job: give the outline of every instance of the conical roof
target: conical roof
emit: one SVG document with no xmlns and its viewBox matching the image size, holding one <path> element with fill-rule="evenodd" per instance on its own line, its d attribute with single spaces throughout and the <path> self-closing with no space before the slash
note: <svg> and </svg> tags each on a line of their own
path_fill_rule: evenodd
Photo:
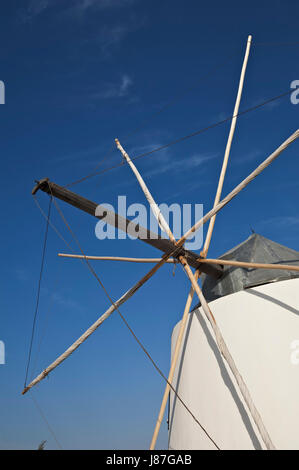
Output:
<svg viewBox="0 0 299 470">
<path fill-rule="evenodd" d="M 269 269 L 249 268 L 243 268 L 231 266 L 224 266 L 224 272 L 220 279 L 214 279 L 209 276 L 202 275 L 202 280 L 203 292 L 208 302 L 224 296 L 255 286 L 277 281 L 299 277 L 299 272 Z M 219 259 L 261 263 L 286 264 L 299 266 L 299 252 L 279 244 L 258 234 L 253 233 L 248 239 L 219 257 Z"/>
</svg>

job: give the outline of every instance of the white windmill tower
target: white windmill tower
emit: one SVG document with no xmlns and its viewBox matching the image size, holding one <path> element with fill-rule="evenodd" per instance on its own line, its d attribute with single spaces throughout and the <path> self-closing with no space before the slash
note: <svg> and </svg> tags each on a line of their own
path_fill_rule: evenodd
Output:
<svg viewBox="0 0 299 470">
<path fill-rule="evenodd" d="M 299 252 L 280 245 L 257 234 L 252 234 L 248 239 L 219 258 L 224 265 L 224 275 L 217 281 L 203 275 L 203 292 L 213 313 L 254 401 L 273 440 L 278 449 L 299 449 L 299 435 L 297 431 L 299 411 L 299 372 L 296 366 L 299 362 L 299 272 L 273 269 L 276 263 L 299 266 Z M 244 401 L 234 383 L 234 378 L 222 359 L 214 339 L 210 326 L 203 318 L 200 306 L 190 313 L 173 383 L 180 396 L 196 416 L 200 416 L 202 425 L 210 432 L 221 449 L 258 449 L 262 448 L 257 430 Z M 169 448 L 174 449 L 210 449 L 215 448 L 171 391 L 170 398 L 169 429 Z M 172 349 L 174 349 L 180 325 L 176 324 L 172 337 Z M 272 264 L 268 269 L 255 268 L 256 263 Z"/>
</svg>

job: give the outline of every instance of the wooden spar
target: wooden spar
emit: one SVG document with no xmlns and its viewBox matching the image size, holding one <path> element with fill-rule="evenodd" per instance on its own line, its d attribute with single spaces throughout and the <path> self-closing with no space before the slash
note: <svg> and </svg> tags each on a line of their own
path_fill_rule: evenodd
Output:
<svg viewBox="0 0 299 470">
<path fill-rule="evenodd" d="M 251 397 L 248 389 L 238 370 L 222 336 L 221 332 L 211 311 L 199 287 L 197 280 L 193 274 L 191 269 L 186 259 L 181 254 L 178 258 L 191 282 L 192 287 L 197 294 L 205 314 L 210 323 L 211 323 L 219 350 L 228 364 L 235 378 L 237 384 L 253 419 L 268 450 L 269 449 L 274 449 L 274 446 L 268 433 L 256 408 Z M 142 178 L 138 172 L 139 177 L 138 180 L 140 183 L 141 187 L 146 194 L 146 197 L 152 208 L 153 212 L 156 217 L 159 209 L 155 201 Z M 150 448 L 152 451 L 155 447 L 156 441 L 160 425 L 159 421 L 162 419 L 159 412 L 159 416 L 156 425 Z M 166 221 L 162 219 L 161 222 L 165 226 L 165 230 L 169 235 L 174 244 L 176 243 L 175 239 Z M 162 408 L 165 397 L 163 397 Z M 157 207 L 153 211 L 153 206 Z M 170 381 L 168 385 L 172 385 Z M 185 324 L 183 331 L 184 333 Z"/>
<path fill-rule="evenodd" d="M 232 118 L 230 130 L 226 147 L 221 171 L 213 207 L 215 208 L 220 201 L 223 184 L 226 171 L 233 138 L 237 120 L 237 116 L 239 111 L 239 107 L 241 99 L 243 87 L 247 64 L 249 55 L 252 38 L 252 36 L 248 36 L 247 45 L 245 55 L 241 72 L 239 84 L 238 91 Z M 210 220 L 210 221 L 205 241 L 202 253 L 202 256 L 206 257 L 210 244 L 212 235 L 216 217 L 216 213 Z"/>
<path fill-rule="evenodd" d="M 253 419 L 268 450 L 275 450 L 275 448 L 259 413 L 255 406 L 248 389 L 247 386 L 238 370 L 236 365 L 222 336 L 221 332 L 202 292 L 187 262 L 183 266 L 201 303 L 201 306 L 214 332 L 217 345 L 222 355 L 226 361 L 238 385 L 240 391 L 248 408 Z"/>
<path fill-rule="evenodd" d="M 202 260 L 201 258 L 201 263 L 205 263 L 205 262 L 213 264 L 234 266 L 239 267 L 258 269 L 273 269 L 291 271 L 298 271 L 299 273 L 299 266 L 289 265 L 284 264 L 262 263 L 245 262 L 232 260 L 212 259 L 208 259 Z"/>
<path fill-rule="evenodd" d="M 173 237 L 169 227 L 160 210 L 158 206 L 153 199 L 152 196 L 139 172 L 127 153 L 123 148 L 120 143 L 118 139 L 115 139 L 116 145 L 131 168 L 137 179 L 154 214 L 156 218 L 161 229 L 165 231 L 173 243 L 175 241 Z"/>
<path fill-rule="evenodd" d="M 225 198 L 221 200 L 217 206 L 212 209 L 203 217 L 198 221 L 195 224 L 192 228 L 185 233 L 177 243 L 177 246 L 182 246 L 190 235 L 192 235 L 201 226 L 209 220 L 215 215 L 226 205 L 242 190 L 254 179 L 267 167 L 292 143 L 299 137 L 299 128 L 277 149 L 266 159 L 247 177 L 228 194 Z"/>
<path fill-rule="evenodd" d="M 140 287 L 144 285 L 155 273 L 169 258 L 172 254 L 164 254 L 158 263 L 141 279 L 128 291 L 119 299 L 111 305 L 105 313 L 94 323 L 62 354 L 52 363 L 45 369 L 27 386 L 26 386 L 22 392 L 23 395 L 34 386 L 42 380 L 53 370 L 75 351 L 103 322 L 105 320 L 127 300 L 134 294 L 138 291 Z"/>
<path fill-rule="evenodd" d="M 134 173 L 147 200 L 153 213 L 159 224 L 162 230 L 164 230 L 168 235 L 171 240 L 175 245 L 176 241 L 168 224 L 162 214 L 157 204 L 151 194 L 135 165 L 131 160 L 129 156 L 125 151 L 121 145 L 118 139 L 115 139 L 116 144 L 118 149 L 119 149 Z"/>
<path fill-rule="evenodd" d="M 153 450 L 155 447 L 157 439 L 163 418 L 170 391 L 170 383 L 172 386 L 174 374 L 176 367 L 183 338 L 191 305 L 194 293 L 193 287 L 192 286 L 188 295 L 182 319 L 181 321 L 178 335 L 171 363 L 171 365 L 168 377 L 168 382 L 166 385 L 160 409 L 159 413 L 152 438 L 150 446 L 150 450 Z M 199 276 L 199 272 L 200 271 L 196 270 L 194 277 L 197 282 Z"/>
<path fill-rule="evenodd" d="M 171 241 L 156 234 L 138 225 L 116 213 L 110 211 L 106 208 L 95 203 L 75 193 L 44 178 L 38 182 L 32 191 L 33 196 L 39 190 L 50 194 L 99 219 L 105 217 L 105 222 L 135 237 L 167 254 L 172 253 L 175 248 Z M 190 266 L 197 268 L 209 275 L 215 278 L 221 277 L 223 271 L 220 266 L 206 264 L 202 265 L 198 262 L 198 254 L 183 248 L 176 253 L 184 254 Z M 98 214 L 102 211 L 103 216 L 96 215 L 96 210 Z"/>
<path fill-rule="evenodd" d="M 71 254 L 58 253 L 58 257 L 62 257 L 79 259 L 98 260 L 119 261 L 127 262 L 144 263 L 156 263 L 160 261 L 160 258 L 134 258 L 126 257 L 104 256 L 95 256 Z M 179 262 L 175 259 L 171 258 L 164 263 L 177 263 Z"/>
</svg>

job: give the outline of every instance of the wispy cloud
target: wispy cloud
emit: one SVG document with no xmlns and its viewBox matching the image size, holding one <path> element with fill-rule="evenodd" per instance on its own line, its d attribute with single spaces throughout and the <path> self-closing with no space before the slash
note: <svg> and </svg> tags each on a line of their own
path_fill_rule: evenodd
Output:
<svg viewBox="0 0 299 470">
<path fill-rule="evenodd" d="M 259 224 L 261 227 L 270 226 L 280 227 L 284 229 L 287 227 L 294 227 L 292 228 L 298 227 L 299 229 L 299 216 L 296 216 L 291 215 L 287 216 L 281 216 L 273 217 L 260 221 Z"/>
<path fill-rule="evenodd" d="M 133 85 L 133 81 L 128 74 L 124 74 L 121 78 L 119 82 L 115 83 L 111 83 L 103 85 L 102 90 L 93 94 L 92 94 L 91 98 L 98 99 L 107 99 L 120 98 L 128 96 L 130 89 Z"/>
<path fill-rule="evenodd" d="M 198 189 L 201 189 L 212 183 L 208 179 L 202 180 L 201 178 L 201 180 L 196 182 L 196 183 L 191 184 L 189 183 L 183 187 L 178 191 L 172 193 L 168 196 L 163 198 L 163 202 L 165 202 L 169 200 L 173 200 L 178 197 L 182 195 L 186 196 L 186 194 L 191 193 Z"/>
<path fill-rule="evenodd" d="M 154 140 L 154 143 L 147 144 L 141 145 L 136 145 L 132 147 L 129 147 L 128 151 L 131 157 L 134 158 L 137 156 L 150 152 L 158 148 L 163 145 L 161 141 Z M 169 158 L 168 157 L 168 149 L 166 149 L 159 152 L 159 158 L 160 160 L 162 156 L 164 160 Z"/>
<path fill-rule="evenodd" d="M 73 0 L 72 2 L 69 0 L 27 0 L 24 5 L 17 10 L 17 22 L 24 24 L 29 24 L 51 15 L 51 20 L 54 21 L 73 23 L 76 28 L 77 22 L 81 23 L 88 22 L 91 26 L 83 41 L 79 34 L 78 41 L 80 46 L 93 44 L 99 49 L 101 59 L 109 59 L 114 51 L 120 46 L 127 36 L 141 28 L 146 24 L 146 17 L 137 16 L 135 9 L 130 9 L 140 0 Z"/>
<path fill-rule="evenodd" d="M 23 268 L 16 268 L 15 273 L 15 275 L 18 281 L 22 282 L 26 282 L 30 279 L 30 275 L 27 269 Z"/>
<path fill-rule="evenodd" d="M 281 105 L 282 101 L 281 99 L 278 99 L 274 101 L 271 101 L 260 108 L 258 108 L 267 111 L 271 111 Z M 260 97 L 258 100 L 258 98 L 253 101 L 248 108 L 254 107 L 259 105 L 265 102 L 270 98 L 268 97 Z"/>
<path fill-rule="evenodd" d="M 61 12 L 70 15 L 68 16 L 79 17 L 84 15 L 91 11 L 99 11 L 129 7 L 139 0 L 74 0 L 71 2 L 68 0 L 29 0 L 26 7 L 22 7 L 19 11 L 19 16 L 23 22 L 30 22 L 46 10 L 47 10 L 53 7 L 60 7 Z"/>
<path fill-rule="evenodd" d="M 198 168 L 208 162 L 212 160 L 218 156 L 217 154 L 196 154 L 190 157 L 179 159 L 171 159 L 165 164 L 160 166 L 158 165 L 154 168 L 144 173 L 144 176 L 148 178 L 154 176 L 159 175 L 170 172 L 178 172 L 189 171 L 193 169 Z"/>
<path fill-rule="evenodd" d="M 195 169 L 204 168 L 204 164 L 210 162 L 219 155 L 217 154 L 195 154 L 188 158 L 184 158 L 180 159 L 172 157 L 166 148 L 163 155 L 159 151 L 159 160 L 155 159 L 154 163 L 152 162 L 149 168 L 142 171 L 142 176 L 147 180 L 153 177 L 163 175 L 167 173 L 167 175 L 191 171 Z M 134 154 L 140 154 L 145 153 L 159 147 L 159 144 L 152 144 L 141 147 L 136 147 Z M 116 184 L 115 187 L 122 186 L 128 186 L 135 183 L 135 179 L 134 178 L 127 180 L 125 179 Z M 128 152 L 133 158 L 133 152 Z M 138 159 L 135 164 L 138 166 Z"/>
<path fill-rule="evenodd" d="M 20 21 L 24 23 L 31 22 L 34 18 L 38 16 L 48 8 L 52 5 L 50 0 L 30 0 L 27 5 L 27 7 L 20 9 L 18 13 L 18 17 Z"/>
<path fill-rule="evenodd" d="M 110 50 L 120 44 L 125 37 L 129 32 L 130 30 L 128 26 L 123 24 L 119 24 L 111 26 L 104 26 L 101 30 L 98 39 L 102 52 L 109 55 Z"/>
<path fill-rule="evenodd" d="M 60 163 L 72 161 L 78 164 L 87 165 L 85 164 L 91 165 L 89 164 L 97 163 L 100 158 L 107 152 L 108 145 L 100 145 L 91 147 L 75 152 L 67 154 L 58 155 L 54 155 L 50 160 L 55 166 L 58 162 Z"/>
<path fill-rule="evenodd" d="M 81 11 L 85 11 L 93 8 L 96 9 L 102 10 L 107 9 L 117 8 L 130 6 L 131 4 L 136 3 L 137 0 L 77 0 L 74 5 L 74 8 L 80 9 Z"/>
<path fill-rule="evenodd" d="M 128 36 L 143 27 L 145 26 L 146 20 L 144 17 L 137 18 L 135 14 L 131 14 L 126 16 L 126 21 L 118 21 L 109 23 L 102 25 L 97 34 L 95 40 L 100 45 L 101 51 L 103 55 L 109 57 L 112 51 L 116 49 L 126 38 Z"/>
<path fill-rule="evenodd" d="M 75 310 L 82 310 L 82 308 L 80 304 L 72 299 L 72 298 L 65 297 L 58 293 L 54 293 L 52 297 L 53 301 L 57 304 L 64 308 Z"/>
<path fill-rule="evenodd" d="M 249 161 L 254 160 L 263 155 L 261 150 L 257 149 L 253 150 L 248 152 L 249 153 L 244 153 L 236 155 L 233 158 L 234 163 L 242 164 L 246 162 L 251 162 Z"/>
</svg>

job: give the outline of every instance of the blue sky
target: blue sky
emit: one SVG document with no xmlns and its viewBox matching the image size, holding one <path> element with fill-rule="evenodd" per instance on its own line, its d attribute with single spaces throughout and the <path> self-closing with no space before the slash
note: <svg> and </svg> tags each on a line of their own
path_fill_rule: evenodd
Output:
<svg viewBox="0 0 299 470">
<path fill-rule="evenodd" d="M 63 185 L 90 173 L 111 148 L 114 138 L 118 137 L 132 157 L 231 115 L 248 33 L 254 35 L 241 106 L 242 110 L 288 90 L 292 81 L 299 78 L 299 45 L 280 45 L 299 42 L 298 23 L 299 4 L 295 0 L 238 2 L 230 0 L 225 2 L 109 0 L 35 0 L 5 2 L 1 7 L 1 59 L 0 78 L 6 86 L 6 105 L 0 105 L 2 169 L 1 173 L 2 207 L 2 274 L 0 339 L 6 344 L 6 365 L 0 365 L 0 449 L 32 449 L 45 439 L 49 450 L 58 447 L 28 394 L 21 397 L 33 317 L 45 224 L 31 196 L 34 179 L 45 177 Z M 115 313 L 84 345 L 33 392 L 62 446 L 67 449 L 103 449 L 148 448 L 164 389 L 163 382 Z M 57 253 L 66 250 L 61 240 L 50 230 L 30 376 L 38 372 L 68 347 L 110 304 L 95 280 L 79 261 L 58 259 Z M 217 217 L 210 253 L 216 257 L 248 237 L 252 226 L 256 232 L 298 250 L 299 219 L 298 214 L 298 143 L 295 143 Z M 212 205 L 229 127 L 227 123 L 214 129 L 136 162 L 158 202 L 203 203 L 206 212 Z M 169 367 L 171 330 L 182 315 L 189 286 L 185 276 L 178 267 L 173 277 L 170 265 L 163 267 L 121 310 L 166 375 Z M 224 191 L 224 195 L 297 129 L 299 108 L 286 97 L 263 108 L 241 117 L 238 121 Z M 157 251 L 140 242 L 130 240 L 100 241 L 94 235 L 95 219 L 61 203 L 64 212 L 85 251 L 90 254 L 133 256 L 158 256 Z M 73 190 L 95 201 L 116 204 L 118 195 L 127 195 L 128 203 L 144 202 L 143 196 L 129 169 L 124 166 L 76 185 Z M 93 264 L 113 299 L 117 298 L 147 272 L 149 266 L 99 262 Z M 115 150 L 106 158 L 101 169 L 120 163 L 120 154 Z M 54 209 L 52 220 L 67 240 L 72 241 Z M 167 429 L 164 421 L 157 447 L 167 448 Z M 47 197 L 41 192 L 37 197 L 43 209 L 47 210 Z M 159 109 L 174 99 L 174 103 L 158 115 Z M 124 137 L 140 125 L 140 130 L 129 137 Z M 41 350 L 36 354 L 41 337 Z"/>
</svg>

